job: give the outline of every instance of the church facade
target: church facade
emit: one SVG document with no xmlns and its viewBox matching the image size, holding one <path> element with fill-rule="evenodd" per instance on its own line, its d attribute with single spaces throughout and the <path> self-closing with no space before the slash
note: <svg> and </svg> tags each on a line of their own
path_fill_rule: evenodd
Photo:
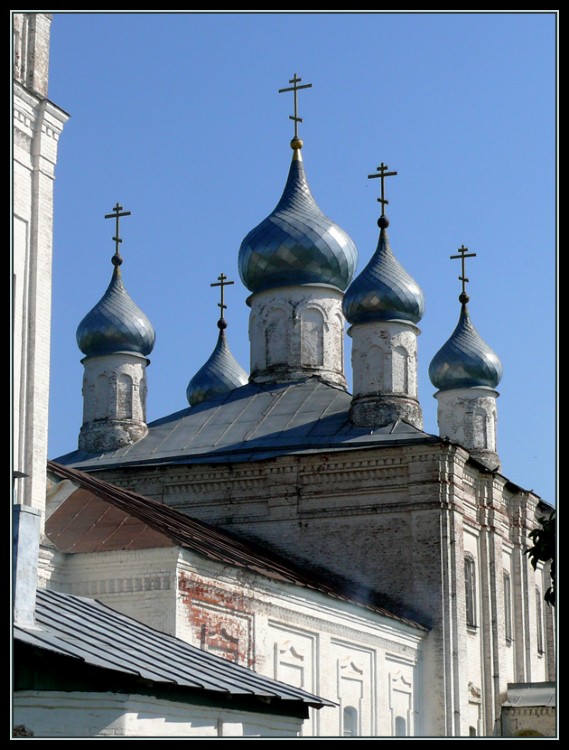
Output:
<svg viewBox="0 0 569 750">
<path fill-rule="evenodd" d="M 332 725 L 306 724 L 306 734 L 345 733 L 376 735 L 471 736 L 500 734 L 501 709 L 509 684 L 552 681 L 555 667 L 553 616 L 543 602 L 548 570 L 533 570 L 527 559 L 528 534 L 549 506 L 502 475 L 496 439 L 497 390 L 502 371 L 500 360 L 476 330 L 469 313 L 464 262 L 471 254 L 460 248 L 463 285 L 457 326 L 431 363 L 429 373 L 438 397 L 439 435 L 425 434 L 417 387 L 417 337 L 424 304 L 422 291 L 394 254 L 387 231 L 385 178 L 392 175 L 383 163 L 378 170 L 381 186 L 378 245 L 367 265 L 354 280 L 357 251 L 350 237 L 321 211 L 310 191 L 302 157 L 303 144 L 295 129 L 290 170 L 275 210 L 243 239 L 237 260 L 241 279 L 249 291 L 251 360 L 248 378 L 229 350 L 222 298 L 219 340 L 211 356 L 188 385 L 189 408 L 145 425 L 143 375 L 125 376 L 125 362 L 136 360 L 141 374 L 155 334 L 148 319 L 127 314 L 134 305 L 123 285 L 117 260 L 108 291 L 79 325 L 77 341 L 83 353 L 85 417 L 78 450 L 57 461 L 140 494 L 276 554 L 298 567 L 335 579 L 359 601 L 383 599 L 388 610 L 425 628 L 410 660 L 388 646 L 381 655 L 374 646 L 344 633 L 342 656 L 332 646 L 324 627 L 297 608 L 296 623 L 285 617 L 291 651 L 314 666 L 288 674 L 302 687 L 355 711 L 344 716 L 340 709 Z M 269 629 L 262 638 L 248 636 L 241 655 L 272 676 L 278 675 L 281 642 Z M 224 649 L 231 650 L 232 597 L 219 594 L 218 604 L 207 608 L 207 628 L 226 636 Z M 341 660 L 364 666 L 356 698 L 342 693 Z M 344 323 L 352 340 L 353 395 L 347 392 L 344 365 Z M 406 708 L 393 712 L 389 697 L 404 685 L 408 695 Z M 188 596 L 186 575 L 175 575 L 179 600 Z M 249 586 L 233 578 L 230 588 L 237 601 Z M 117 607 L 130 607 L 128 593 L 113 599 Z M 192 601 L 203 589 L 203 579 L 188 590 Z M 184 636 L 197 643 L 197 629 L 186 628 Z M 98 586 L 91 574 L 77 585 Z M 214 574 L 205 587 L 214 599 Z M 299 79 L 294 76 L 290 90 L 297 96 Z M 332 660 L 339 666 L 336 671 L 325 668 Z"/>
</svg>

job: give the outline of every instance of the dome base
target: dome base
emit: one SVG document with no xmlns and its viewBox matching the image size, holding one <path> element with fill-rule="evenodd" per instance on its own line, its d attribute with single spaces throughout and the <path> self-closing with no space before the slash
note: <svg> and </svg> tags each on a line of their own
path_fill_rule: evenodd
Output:
<svg viewBox="0 0 569 750">
<path fill-rule="evenodd" d="M 105 419 L 84 424 L 81 428 L 79 436 L 79 449 L 87 452 L 96 454 L 119 449 L 138 442 L 148 434 L 147 424 L 131 420 L 109 420 Z"/>
<path fill-rule="evenodd" d="M 311 377 L 317 377 L 321 382 L 347 390 L 347 382 L 345 377 L 342 373 L 316 368 L 301 367 L 301 368 L 284 365 L 276 365 L 261 370 L 253 371 L 250 377 L 250 382 L 259 383 L 284 383 L 301 381 Z"/>
<path fill-rule="evenodd" d="M 350 420 L 354 426 L 370 428 L 384 427 L 399 420 L 404 421 L 419 429 L 423 430 L 423 417 L 421 408 L 417 400 L 404 396 L 391 395 L 387 396 L 378 395 L 354 397 L 350 409 Z"/>
</svg>

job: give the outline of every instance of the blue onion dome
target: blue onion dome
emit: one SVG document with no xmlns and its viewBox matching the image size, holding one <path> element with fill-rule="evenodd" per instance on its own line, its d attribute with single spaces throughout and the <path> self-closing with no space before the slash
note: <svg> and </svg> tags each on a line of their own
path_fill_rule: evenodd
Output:
<svg viewBox="0 0 569 750">
<path fill-rule="evenodd" d="M 351 281 L 357 262 L 357 249 L 348 234 L 321 211 L 313 197 L 309 188 L 300 151 L 303 142 L 296 137 L 291 143 L 294 152 L 284 192 L 273 212 L 244 238 L 239 251 L 239 272 L 244 285 L 252 292 L 284 286 L 318 283 L 332 285 L 343 291 Z"/>
<path fill-rule="evenodd" d="M 220 329 L 217 344 L 209 359 L 192 378 L 189 383 L 186 392 L 187 399 L 190 405 L 193 406 L 229 392 L 248 383 L 248 375 L 235 359 L 230 350 L 225 335 L 226 322 L 222 317 L 217 324 Z"/>
<path fill-rule="evenodd" d="M 429 376 L 433 385 L 440 390 L 446 390 L 458 388 L 483 387 L 494 389 L 501 380 L 503 370 L 501 361 L 495 353 L 480 336 L 471 321 L 466 304 L 468 295 L 461 295 L 462 306 L 459 321 L 452 335 L 434 357 L 429 366 Z"/>
<path fill-rule="evenodd" d="M 413 278 L 407 273 L 393 254 L 387 233 L 388 219 L 383 214 L 378 221 L 380 233 L 376 251 L 365 268 L 354 280 L 346 292 L 343 301 L 343 312 L 348 322 L 352 324 L 380 321 L 401 320 L 416 323 L 422 318 L 424 311 L 424 299 L 422 290 Z"/>
<path fill-rule="evenodd" d="M 83 319 L 77 328 L 76 337 L 79 348 L 86 356 L 96 356 L 122 352 L 129 352 L 147 356 L 152 351 L 155 341 L 155 331 L 149 320 L 131 298 L 125 288 L 119 266 L 122 262 L 121 255 L 115 254 L 112 259 L 114 266 L 113 276 L 105 293 L 101 299 Z"/>
</svg>

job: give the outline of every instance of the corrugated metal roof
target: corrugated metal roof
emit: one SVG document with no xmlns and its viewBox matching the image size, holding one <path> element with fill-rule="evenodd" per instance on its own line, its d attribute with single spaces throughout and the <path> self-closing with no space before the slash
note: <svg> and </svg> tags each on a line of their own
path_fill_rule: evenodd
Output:
<svg viewBox="0 0 569 750">
<path fill-rule="evenodd" d="M 302 702 L 315 707 L 336 705 L 300 689 L 258 674 L 251 670 L 200 649 L 172 636 L 157 631 L 109 608 L 94 600 L 42 589 L 37 591 L 36 612 L 37 629 L 14 628 L 14 638 L 28 644 L 77 659 L 94 666 L 140 677 L 156 684 L 175 685 L 230 695 L 252 696 Z"/>
<path fill-rule="evenodd" d="M 293 454 L 441 441 L 440 437 L 425 433 L 404 422 L 399 422 L 373 430 L 353 426 L 348 417 L 352 396 L 342 389 L 321 382 L 314 377 L 299 382 L 284 384 L 248 384 L 216 398 L 150 423 L 148 435 L 137 443 L 112 452 L 94 455 L 79 450 L 57 459 L 58 463 L 88 470 L 139 464 L 243 462 Z"/>
<path fill-rule="evenodd" d="M 101 505 L 86 503 L 86 494 L 80 492 L 75 500 L 72 495 L 53 512 L 46 521 L 46 532 L 51 540 L 64 551 L 87 551 L 139 548 L 147 547 L 146 540 L 151 530 L 176 544 L 214 560 L 240 568 L 245 568 L 270 578 L 309 588 L 341 600 L 364 607 L 378 614 L 423 631 L 429 629 L 378 592 L 364 591 L 362 586 L 334 575 L 328 571 L 313 572 L 299 567 L 268 550 L 244 541 L 209 524 L 191 517 L 157 501 L 98 479 L 92 475 L 48 460 L 48 470 L 62 479 L 68 479 L 115 509 L 123 512 L 124 516 L 114 516 L 117 529 L 105 525 L 104 534 L 98 534 L 94 541 L 90 541 L 90 525 L 96 527 L 96 518 L 105 516 L 105 510 Z M 141 526 L 139 530 L 130 522 L 131 536 L 124 547 L 116 547 L 120 532 L 129 517 L 139 519 Z M 104 547 L 99 545 L 102 539 L 109 541 Z M 156 546 L 164 546 L 165 542 L 158 539 Z M 139 533 L 141 541 L 140 547 L 135 543 Z"/>
</svg>

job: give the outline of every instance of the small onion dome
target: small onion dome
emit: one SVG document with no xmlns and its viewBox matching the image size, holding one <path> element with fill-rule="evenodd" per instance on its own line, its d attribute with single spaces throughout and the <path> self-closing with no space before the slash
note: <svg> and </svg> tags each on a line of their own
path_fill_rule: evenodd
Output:
<svg viewBox="0 0 569 750">
<path fill-rule="evenodd" d="M 432 383 L 438 390 L 447 390 L 456 388 L 485 387 L 493 389 L 497 386 L 501 379 L 503 370 L 501 361 L 495 353 L 481 337 L 471 322 L 466 305 L 463 303 L 458 323 L 452 335 L 434 357 L 429 366 L 429 376 Z"/>
<path fill-rule="evenodd" d="M 308 187 L 300 150 L 301 140 L 292 141 L 294 153 L 287 180 L 281 199 L 272 213 L 245 237 L 239 249 L 239 272 L 244 285 L 252 292 L 284 286 L 318 283 L 332 285 L 343 291 L 351 281 L 357 262 L 357 251 L 354 243 L 347 233 L 321 212 Z"/>
<path fill-rule="evenodd" d="M 422 318 L 424 311 L 424 297 L 421 289 L 412 277 L 405 271 L 392 252 L 387 232 L 388 219 L 383 215 L 378 222 L 381 229 L 376 251 L 365 268 L 354 280 L 346 292 L 343 301 L 343 312 L 349 323 L 353 324 L 377 321 L 402 320 L 416 323 Z"/>
<path fill-rule="evenodd" d="M 133 301 L 125 289 L 119 267 L 120 257 L 115 256 L 112 261 L 115 265 L 111 281 L 103 297 L 82 320 L 77 329 L 76 337 L 79 348 L 86 356 L 94 356 L 110 354 L 118 352 L 130 352 L 147 356 L 152 351 L 155 341 L 155 331 L 148 318 Z"/>
<path fill-rule="evenodd" d="M 186 396 L 191 407 L 198 404 L 229 392 L 248 383 L 248 378 L 247 374 L 235 359 L 228 346 L 225 334 L 226 321 L 222 319 L 217 323 L 220 330 L 217 343 L 209 359 L 191 379 L 186 390 Z"/>
</svg>

